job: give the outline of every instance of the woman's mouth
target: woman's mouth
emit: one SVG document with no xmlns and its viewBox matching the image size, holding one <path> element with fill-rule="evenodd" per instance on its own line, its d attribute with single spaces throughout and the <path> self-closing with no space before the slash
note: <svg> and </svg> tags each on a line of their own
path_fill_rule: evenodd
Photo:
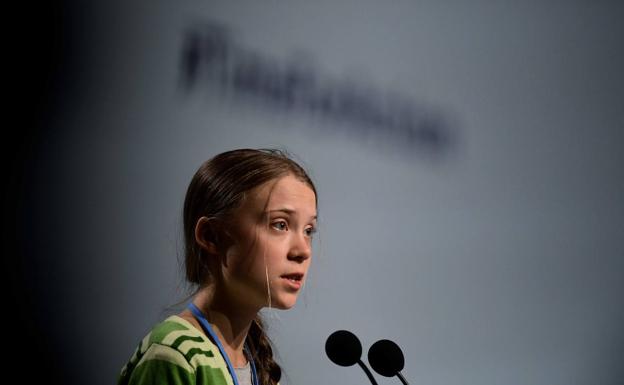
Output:
<svg viewBox="0 0 624 385">
<path fill-rule="evenodd" d="M 298 290 L 302 287 L 303 279 L 304 275 L 301 273 L 293 273 L 289 274 L 285 274 L 279 277 L 286 281 L 288 286 L 292 288 L 293 289 Z"/>
</svg>

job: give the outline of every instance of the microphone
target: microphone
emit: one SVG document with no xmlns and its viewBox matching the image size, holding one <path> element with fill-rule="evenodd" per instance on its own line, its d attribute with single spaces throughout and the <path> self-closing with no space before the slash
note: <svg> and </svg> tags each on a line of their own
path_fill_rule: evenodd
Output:
<svg viewBox="0 0 624 385">
<path fill-rule="evenodd" d="M 338 330 L 331 334 L 326 340 L 325 349 L 327 355 L 331 361 L 340 366 L 348 367 L 357 363 L 363 370 L 373 385 L 378 385 L 369 369 L 365 365 L 361 358 L 362 350 L 362 346 L 357 336 L 346 330 Z"/>
<path fill-rule="evenodd" d="M 387 377 L 398 376 L 401 381 L 404 385 L 408 385 L 408 383 L 400 372 L 404 367 L 404 356 L 398 345 L 392 341 L 388 340 L 379 340 L 371 346 L 368 352 L 368 360 L 371 367 L 379 374 Z"/>
</svg>

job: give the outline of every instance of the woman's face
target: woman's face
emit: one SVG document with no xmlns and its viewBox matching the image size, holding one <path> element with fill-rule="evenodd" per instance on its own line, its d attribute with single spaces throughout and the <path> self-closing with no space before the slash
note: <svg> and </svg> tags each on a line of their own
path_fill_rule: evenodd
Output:
<svg viewBox="0 0 624 385">
<path fill-rule="evenodd" d="M 230 298 L 235 298 L 240 305 L 259 309 L 266 306 L 282 309 L 292 308 L 304 283 L 312 255 L 311 242 L 316 225 L 316 203 L 315 194 L 309 186 L 292 175 L 288 175 L 264 184 L 249 192 L 241 206 L 233 213 L 229 228 L 233 243 L 226 250 L 222 273 L 224 287 L 228 292 Z"/>
</svg>

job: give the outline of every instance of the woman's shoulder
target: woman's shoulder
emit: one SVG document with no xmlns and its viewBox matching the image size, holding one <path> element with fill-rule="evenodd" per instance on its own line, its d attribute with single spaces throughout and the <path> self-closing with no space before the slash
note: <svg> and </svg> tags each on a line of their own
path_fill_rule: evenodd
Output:
<svg viewBox="0 0 624 385">
<path fill-rule="evenodd" d="M 212 344 L 207 338 L 188 321 L 177 315 L 172 315 L 154 326 L 146 337 L 147 341 L 145 342 L 152 344 L 159 344 L 167 346 L 176 346 L 185 341 L 189 340 L 198 342 L 204 342 Z"/>
<path fill-rule="evenodd" d="M 215 344 L 187 320 L 177 315 L 172 315 L 153 327 L 149 334 L 144 339 L 141 345 L 145 345 L 145 350 L 151 349 L 167 351 L 173 353 L 178 352 L 184 356 L 187 361 L 195 367 L 199 364 L 206 364 L 205 359 L 214 358 L 216 352 L 218 355 L 218 349 Z M 211 361 L 210 364 L 215 364 Z"/>
<path fill-rule="evenodd" d="M 188 366 L 195 368 L 202 366 L 220 367 L 222 360 L 217 346 L 188 321 L 177 315 L 172 315 L 153 327 L 147 335 L 142 339 L 131 360 L 137 363 L 153 360 L 168 361 L 183 366 Z"/>
</svg>

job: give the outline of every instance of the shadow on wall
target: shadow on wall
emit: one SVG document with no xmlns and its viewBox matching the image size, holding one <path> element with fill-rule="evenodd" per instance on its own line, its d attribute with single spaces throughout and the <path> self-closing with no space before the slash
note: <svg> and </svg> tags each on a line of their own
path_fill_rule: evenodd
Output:
<svg viewBox="0 0 624 385">
<path fill-rule="evenodd" d="M 419 104 L 395 92 L 381 91 L 370 86 L 363 81 L 330 78 L 309 65 L 312 60 L 298 60 L 283 62 L 258 52 L 246 48 L 234 41 L 228 28 L 218 23 L 207 22 L 190 27 L 184 35 L 180 66 L 180 83 L 187 94 L 199 88 L 215 94 L 220 98 L 233 102 L 245 99 L 284 113 L 300 113 L 311 119 L 319 119 L 325 122 L 343 123 L 332 127 L 338 127 L 367 143 L 370 139 L 389 142 L 393 148 L 409 154 L 439 158 L 447 154 L 456 140 L 451 121 L 451 114 L 436 107 Z"/>
</svg>

